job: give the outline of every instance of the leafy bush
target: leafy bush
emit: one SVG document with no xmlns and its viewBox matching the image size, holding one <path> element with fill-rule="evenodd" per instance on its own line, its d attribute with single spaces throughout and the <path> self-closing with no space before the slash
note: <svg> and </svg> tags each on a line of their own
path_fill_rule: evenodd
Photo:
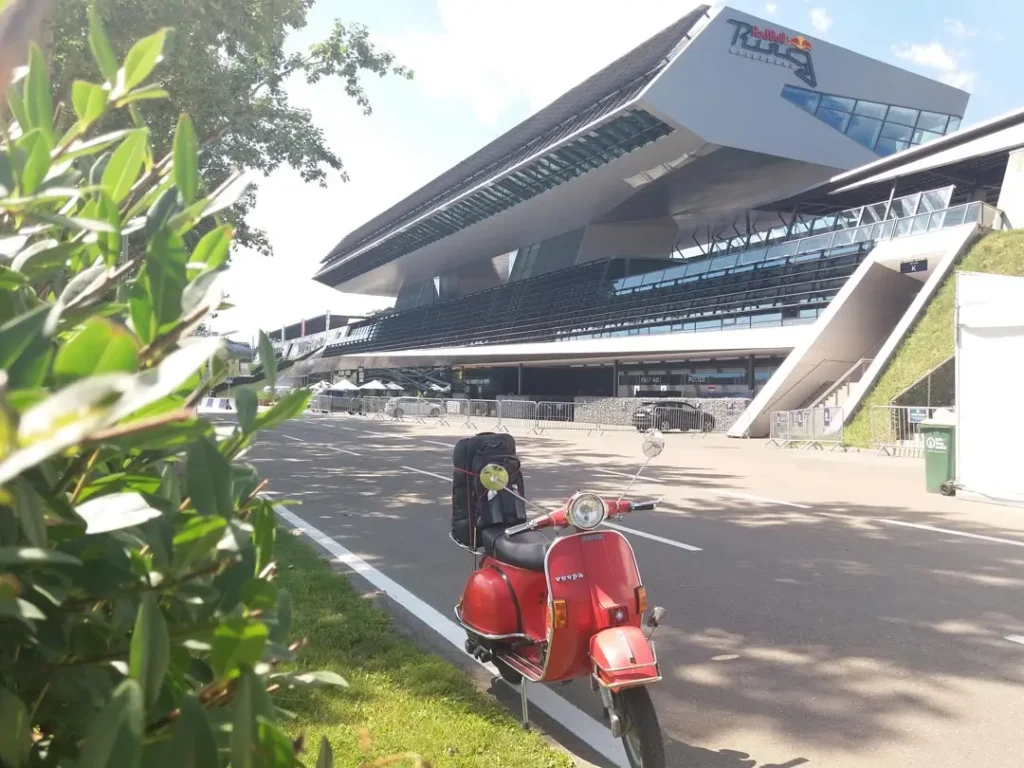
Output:
<svg viewBox="0 0 1024 768">
<path fill-rule="evenodd" d="M 253 390 L 236 390 L 237 424 L 218 428 L 195 416 L 195 404 L 226 375 L 221 340 L 189 335 L 221 301 L 216 279 L 226 270 L 233 231 L 217 222 L 190 252 L 185 243 L 189 232 L 236 201 L 247 186 L 238 175 L 206 195 L 198 169 L 199 142 L 187 115 L 180 116 L 170 157 L 155 159 L 139 105 L 166 95 L 147 81 L 165 53 L 166 29 L 142 39 L 119 65 L 95 16 L 88 40 L 105 83 L 74 82 L 69 109 L 55 109 L 44 55 L 36 47 L 6 93 L 13 119 L 0 140 L 0 763 L 7 768 L 27 766 L 174 766 L 265 768 L 296 765 L 296 747 L 279 728 L 269 689 L 345 682 L 333 673 L 282 674 L 276 665 L 292 659 L 297 644 L 288 645 L 291 600 L 274 582 L 275 515 L 254 469 L 240 461 L 259 429 L 271 427 L 303 411 L 309 394 L 294 391 L 261 413 Z M 102 133 L 113 110 L 128 110 L 133 128 Z M 317 766 L 330 764 L 330 748 L 323 744 Z M 265 372 L 272 386 L 275 372 L 272 356 Z"/>
</svg>

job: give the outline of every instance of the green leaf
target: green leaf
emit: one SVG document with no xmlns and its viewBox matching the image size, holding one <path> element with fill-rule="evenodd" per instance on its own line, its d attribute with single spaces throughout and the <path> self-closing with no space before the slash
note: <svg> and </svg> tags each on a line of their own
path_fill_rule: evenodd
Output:
<svg viewBox="0 0 1024 768">
<path fill-rule="evenodd" d="M 132 132 L 132 129 L 123 129 L 102 135 L 86 141 L 77 140 L 71 143 L 61 156 L 62 161 L 67 161 L 99 152 L 104 150 L 116 143 Z M 90 177 L 90 184 L 98 184 L 103 175 L 100 171 L 99 176 L 94 182 Z"/>
<path fill-rule="evenodd" d="M 175 727 L 169 748 L 167 765 L 176 768 L 218 768 L 219 765 L 216 742 L 204 709 L 194 696 L 187 695 L 181 703 L 181 715 Z"/>
<path fill-rule="evenodd" d="M 326 736 L 322 736 L 318 755 L 315 768 L 333 768 L 333 752 L 329 741 Z"/>
<path fill-rule="evenodd" d="M 122 93 L 127 93 L 144 81 L 163 58 L 164 46 L 169 30 L 161 29 L 155 33 L 137 42 L 129 51 L 125 59 L 123 70 L 123 81 L 119 83 Z"/>
<path fill-rule="evenodd" d="M 302 688 L 315 688 L 331 686 L 338 687 L 349 687 L 348 681 L 342 676 L 330 671 L 316 671 L 318 672 L 274 674 L 271 678 L 274 682 L 284 686 Z"/>
<path fill-rule="evenodd" d="M 121 203 L 128 195 L 132 187 L 140 176 L 146 157 L 148 138 L 148 130 L 140 129 L 131 132 L 114 152 L 104 170 L 101 183 L 114 202 Z"/>
<path fill-rule="evenodd" d="M 182 114 L 179 118 L 174 139 L 173 152 L 173 168 L 175 183 L 186 205 L 191 205 L 195 200 L 198 187 L 198 143 L 191 119 L 187 114 Z"/>
<path fill-rule="evenodd" d="M 223 298 L 222 282 L 221 278 L 226 269 L 212 269 L 203 271 L 183 290 L 181 301 L 181 309 L 182 315 L 186 316 L 198 311 L 211 312 L 217 309 Z"/>
<path fill-rule="evenodd" d="M 170 643 L 166 621 L 153 594 L 147 594 L 140 603 L 130 645 L 129 666 L 130 676 L 138 681 L 144 692 L 147 704 L 152 706 L 159 698 L 170 661 Z"/>
<path fill-rule="evenodd" d="M 98 496 L 76 506 L 75 511 L 86 524 L 86 533 L 90 535 L 111 532 L 141 525 L 149 520 L 163 516 L 159 510 L 151 506 L 138 492 L 123 492 Z"/>
<path fill-rule="evenodd" d="M 32 279 L 38 279 L 65 268 L 70 258 L 84 247 L 79 244 L 68 242 L 59 243 L 51 239 L 37 242 L 20 252 L 11 264 L 13 269 L 24 274 Z"/>
<path fill-rule="evenodd" d="M 213 552 L 224 533 L 228 523 L 224 518 L 217 516 L 196 516 L 189 519 L 185 524 L 175 535 L 173 540 L 174 556 L 174 565 L 179 571 L 183 571 Z"/>
<path fill-rule="evenodd" d="M 24 537 L 32 547 L 45 549 L 47 545 L 47 537 L 46 526 L 41 499 L 28 483 L 22 481 L 12 484 L 11 488 L 14 498 L 14 509 Z"/>
<path fill-rule="evenodd" d="M 152 303 L 145 284 L 141 280 L 135 282 L 131 287 L 128 300 L 133 329 L 145 345 L 152 342 L 156 334 L 156 328 L 152 308 Z"/>
<path fill-rule="evenodd" d="M 168 187 L 156 200 L 147 212 L 145 230 L 147 240 L 152 239 L 167 223 L 170 218 L 180 210 L 177 191 L 172 187 Z"/>
<path fill-rule="evenodd" d="M 27 284 L 28 280 L 23 274 L 14 271 L 4 266 L 0 266 L 0 289 L 8 290 L 15 289 Z"/>
<path fill-rule="evenodd" d="M 251 611 L 260 610 L 270 610 L 276 606 L 278 589 L 272 582 L 254 578 L 247 581 L 243 586 L 241 592 L 242 603 Z"/>
<path fill-rule="evenodd" d="M 115 81 L 118 71 L 118 62 L 94 3 L 91 3 L 89 9 L 89 34 L 88 34 L 90 49 L 102 75 L 111 83 Z"/>
<path fill-rule="evenodd" d="M 40 332 L 45 322 L 49 310 L 49 306 L 42 304 L 29 311 L 15 317 L 6 323 L 0 326 L 0 370 L 9 369 Z"/>
<path fill-rule="evenodd" d="M 231 768 L 264 768 L 257 760 L 258 723 L 261 718 L 271 718 L 273 714 L 273 706 L 260 678 L 255 675 L 251 669 L 246 668 L 242 670 L 237 683 L 234 702 L 235 707 L 230 744 L 231 760 Z"/>
<path fill-rule="evenodd" d="M 210 268 L 218 268 L 227 262 L 234 229 L 229 225 L 224 225 L 207 233 L 199 242 L 193 252 L 191 260 L 195 262 L 204 263 Z"/>
<path fill-rule="evenodd" d="M 78 117 L 81 131 L 85 129 L 101 117 L 105 111 L 108 103 L 109 91 L 102 86 L 79 80 L 72 85 L 72 100 L 75 111 Z"/>
<path fill-rule="evenodd" d="M 25 212 L 26 218 L 48 222 L 70 230 L 102 233 L 107 232 L 118 232 L 109 223 L 94 219 L 66 216 L 45 211 L 33 209 Z"/>
<path fill-rule="evenodd" d="M 31 747 L 31 725 L 28 711 L 21 699 L 7 688 L 0 686 L 0 764 L 17 768 L 26 765 Z"/>
<path fill-rule="evenodd" d="M 219 679 L 225 679 L 238 670 L 240 665 L 252 666 L 259 661 L 268 638 L 268 630 L 264 623 L 239 617 L 235 617 L 221 621 L 214 633 L 211 653 L 209 661 Z"/>
<path fill-rule="evenodd" d="M 218 515 L 227 519 L 234 518 L 231 466 L 210 440 L 204 439 L 196 442 L 188 451 L 188 460 L 187 475 L 189 495 L 196 510 L 202 515 Z"/>
<path fill-rule="evenodd" d="M 47 618 L 38 607 L 29 601 L 19 598 L 6 598 L 0 600 L 0 618 L 9 617 L 22 623 L 31 630 L 34 630 L 34 621 L 43 621 Z"/>
<path fill-rule="evenodd" d="M 276 624 L 270 628 L 270 638 L 272 642 L 284 645 L 290 635 L 293 615 L 290 594 L 284 588 L 279 588 L 277 598 L 277 603 L 275 612 L 276 618 Z"/>
<path fill-rule="evenodd" d="M 254 422 L 258 412 L 258 398 L 254 391 L 248 387 L 242 387 L 234 391 L 238 422 L 246 433 L 251 432 L 254 426 Z"/>
<path fill-rule="evenodd" d="M 279 727 L 266 717 L 260 716 L 257 720 L 257 749 L 254 764 L 255 768 L 293 768 L 299 764 L 292 741 L 283 733 Z"/>
<path fill-rule="evenodd" d="M 312 392 L 306 390 L 295 390 L 283 396 L 274 406 L 268 410 L 258 414 L 255 420 L 255 429 L 269 429 L 300 415 L 305 411 Z"/>
<path fill-rule="evenodd" d="M 173 323 L 179 319 L 181 312 L 181 302 L 182 294 L 187 283 L 186 261 L 187 255 L 183 241 L 177 234 L 161 231 L 153 241 L 146 260 L 146 276 L 157 332 L 164 326 Z"/>
<path fill-rule="evenodd" d="M 30 131 L 31 127 L 30 122 L 25 108 L 24 95 L 24 83 L 13 83 L 8 91 L 8 104 L 13 115 L 24 132 Z"/>
<path fill-rule="evenodd" d="M 143 100 L 157 100 L 169 98 L 169 92 L 158 85 L 154 84 L 131 92 L 117 100 L 116 106 L 120 108 Z"/>
<path fill-rule="evenodd" d="M 39 188 L 50 168 L 50 158 L 51 144 L 42 130 L 37 128 L 28 132 L 17 141 L 17 146 L 20 151 L 24 152 L 25 160 L 21 170 L 19 181 L 19 193 L 23 196 L 33 195 Z"/>
<path fill-rule="evenodd" d="M 10 158 L 6 152 L 0 152 L 0 197 L 5 197 L 13 193 L 15 186 L 13 168 L 10 161 Z"/>
<path fill-rule="evenodd" d="M 31 44 L 29 55 L 29 73 L 26 79 L 24 95 L 26 116 L 32 129 L 40 129 L 47 138 L 47 142 L 52 146 L 53 140 L 53 119 L 54 109 L 47 61 L 45 56 L 37 45 Z"/>
<path fill-rule="evenodd" d="M 177 474 L 176 464 L 171 462 L 164 462 L 161 470 L 160 479 L 160 484 L 157 493 L 160 497 L 166 499 L 171 507 L 176 510 L 180 507 L 181 501 L 181 497 L 180 486 Z M 203 425 L 196 419 L 196 425 Z"/>
<path fill-rule="evenodd" d="M 25 569 L 58 566 L 82 566 L 81 560 L 66 554 L 52 550 L 32 547 L 0 547 L 0 567 L 8 569 Z"/>
<path fill-rule="evenodd" d="M 260 330 L 258 345 L 259 360 L 264 372 L 268 387 L 273 390 L 276 382 L 277 362 L 275 353 L 271 342 L 264 331 Z"/>
<path fill-rule="evenodd" d="M 254 512 L 252 520 L 254 531 L 253 539 L 257 557 L 255 572 L 260 573 L 273 562 L 276 541 L 277 521 L 272 506 L 269 502 L 264 501 Z"/>
<path fill-rule="evenodd" d="M 145 714 L 144 695 L 141 687 L 136 680 L 130 678 L 123 681 L 114 691 L 108 703 L 93 720 L 80 751 L 77 768 L 136 768 L 139 764 L 143 749 Z"/>
<path fill-rule="evenodd" d="M 114 371 L 132 372 L 138 368 L 138 348 L 135 336 L 122 326 L 104 318 L 97 317 L 88 321 L 83 328 L 69 338 L 58 353 L 52 370 L 57 383 L 61 386 L 89 375 Z"/>
<path fill-rule="evenodd" d="M 104 253 L 106 264 L 112 267 L 116 265 L 120 259 L 122 248 L 122 223 L 120 209 L 105 192 L 101 191 L 97 197 L 97 207 L 96 212 L 100 219 L 109 224 L 113 231 L 106 233 L 97 233 L 97 244 Z"/>
</svg>

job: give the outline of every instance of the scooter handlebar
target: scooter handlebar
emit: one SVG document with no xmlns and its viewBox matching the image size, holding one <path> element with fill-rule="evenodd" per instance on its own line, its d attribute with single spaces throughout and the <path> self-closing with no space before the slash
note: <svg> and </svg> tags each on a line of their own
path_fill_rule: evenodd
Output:
<svg viewBox="0 0 1024 768">
<path fill-rule="evenodd" d="M 655 509 L 660 503 L 660 499 L 637 502 L 631 502 L 631 507 L 630 511 L 650 511 Z"/>
</svg>

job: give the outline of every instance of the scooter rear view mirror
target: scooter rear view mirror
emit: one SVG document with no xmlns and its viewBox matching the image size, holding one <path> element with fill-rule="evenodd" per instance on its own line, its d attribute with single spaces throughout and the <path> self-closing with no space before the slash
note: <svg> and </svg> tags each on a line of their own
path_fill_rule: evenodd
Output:
<svg viewBox="0 0 1024 768">
<path fill-rule="evenodd" d="M 643 454 L 649 459 L 655 458 L 663 452 L 665 445 L 665 438 L 659 430 L 653 429 L 647 432 L 643 441 L 642 450 Z"/>
<path fill-rule="evenodd" d="M 483 467 L 480 472 L 480 481 L 483 486 L 490 491 L 499 492 L 507 488 L 509 481 L 509 476 L 507 470 L 502 466 L 495 464 L 488 464 Z"/>
</svg>

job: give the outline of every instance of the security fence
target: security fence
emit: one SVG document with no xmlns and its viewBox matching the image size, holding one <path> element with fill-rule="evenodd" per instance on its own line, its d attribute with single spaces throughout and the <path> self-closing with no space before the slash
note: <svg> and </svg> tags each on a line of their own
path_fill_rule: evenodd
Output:
<svg viewBox="0 0 1024 768">
<path fill-rule="evenodd" d="M 845 450 L 844 431 L 845 414 L 842 407 L 819 407 L 819 408 L 772 412 L 770 423 L 770 438 L 765 447 L 796 448 L 807 450 Z"/>
<path fill-rule="evenodd" d="M 536 416 L 536 430 L 540 434 L 550 429 L 587 431 L 589 434 L 600 428 L 596 421 L 587 421 L 577 418 L 577 404 L 573 402 L 559 402 L 543 401 L 537 403 Z M 586 407 L 581 407 L 579 411 L 584 411 Z"/>
<path fill-rule="evenodd" d="M 873 406 L 870 415 L 871 437 L 872 446 L 878 455 L 917 457 L 923 456 L 924 446 L 924 438 L 920 430 L 920 425 L 933 416 L 937 408 L 910 406 Z"/>
<path fill-rule="evenodd" d="M 649 424 L 641 411 L 634 415 L 636 426 L 641 429 L 655 428 L 665 433 L 675 431 L 686 432 L 694 436 L 705 436 L 714 429 L 714 419 L 699 407 L 686 403 L 658 405 L 651 411 Z"/>
<path fill-rule="evenodd" d="M 519 430 L 524 428 L 529 433 L 537 433 L 537 422 L 538 404 L 533 401 L 500 400 L 498 404 L 498 417 L 497 430 L 509 432 L 513 429 Z"/>
<path fill-rule="evenodd" d="M 385 413 L 396 421 L 411 421 L 415 423 L 434 423 L 442 425 L 450 425 L 446 418 L 447 410 L 444 400 L 431 398 L 399 397 L 387 401 L 384 407 Z"/>
</svg>

